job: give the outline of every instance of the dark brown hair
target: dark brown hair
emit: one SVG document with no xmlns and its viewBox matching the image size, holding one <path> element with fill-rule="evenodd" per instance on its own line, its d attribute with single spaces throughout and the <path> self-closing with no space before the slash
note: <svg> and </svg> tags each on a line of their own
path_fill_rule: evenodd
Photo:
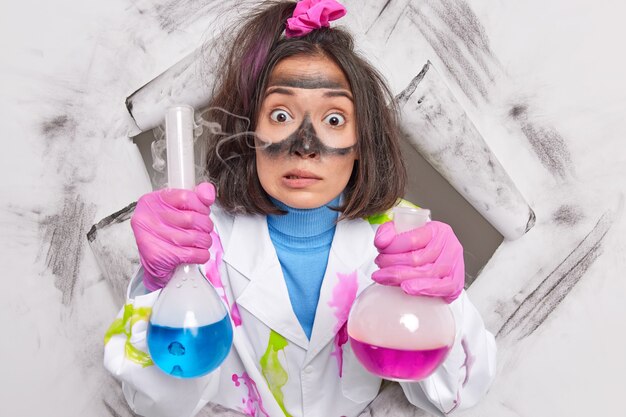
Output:
<svg viewBox="0 0 626 417">
<path fill-rule="evenodd" d="M 400 136 L 394 99 L 382 76 L 367 61 L 354 51 L 354 43 L 351 35 L 341 28 L 327 28 L 316 30 L 302 37 L 286 39 L 283 35 L 286 19 L 292 16 L 296 2 L 270 1 L 264 3 L 243 19 L 229 42 L 230 47 L 220 61 L 209 108 L 220 108 L 226 111 L 212 112 L 209 119 L 220 124 L 222 130 L 232 136 L 209 134 L 207 138 L 207 168 L 211 181 L 217 186 L 219 204 L 231 213 L 277 214 L 282 212 L 270 202 L 257 177 L 253 135 L 244 133 L 255 130 L 257 114 L 261 106 L 268 80 L 275 66 L 285 58 L 298 55 L 317 55 L 332 59 L 343 71 L 350 85 L 354 100 L 357 140 L 357 160 L 344 193 L 343 203 L 339 209 L 342 218 L 353 219 L 383 212 L 392 207 L 403 194 L 406 181 L 406 172 L 399 148 Z"/>
</svg>

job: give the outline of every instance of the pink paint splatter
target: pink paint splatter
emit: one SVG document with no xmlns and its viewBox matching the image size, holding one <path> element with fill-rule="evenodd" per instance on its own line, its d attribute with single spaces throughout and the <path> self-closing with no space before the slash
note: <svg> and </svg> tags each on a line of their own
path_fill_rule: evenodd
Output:
<svg viewBox="0 0 626 417">
<path fill-rule="evenodd" d="M 355 300 L 358 287 L 357 278 L 357 270 L 350 274 L 345 274 L 337 273 L 338 281 L 332 291 L 332 297 L 328 304 L 331 307 L 335 309 L 335 316 L 337 320 L 333 330 L 336 334 L 334 341 L 334 348 L 331 354 L 337 360 L 339 372 L 339 377 L 342 377 L 343 359 L 343 351 L 342 346 L 346 343 L 348 339 L 346 323 L 350 309 Z"/>
<path fill-rule="evenodd" d="M 465 367 L 466 369 L 465 377 L 460 387 L 465 387 L 469 379 L 470 374 L 471 370 L 476 358 L 470 352 L 467 340 L 464 337 L 461 341 L 461 345 L 464 351 L 465 357 L 464 363 L 461 367 Z M 457 390 L 456 398 L 454 401 L 454 406 L 448 411 L 444 413 L 447 415 L 454 411 L 460 404 L 461 399 L 460 393 L 460 389 Z"/>
<path fill-rule="evenodd" d="M 247 398 L 241 399 L 244 406 L 241 410 L 246 416 L 257 417 L 257 412 L 261 412 L 265 417 L 270 417 L 266 410 L 264 409 L 262 401 L 255 382 L 249 376 L 245 371 L 240 377 L 236 373 L 232 374 L 232 380 L 237 388 L 240 386 L 242 381 L 248 390 Z"/>
<path fill-rule="evenodd" d="M 347 342 L 348 338 L 347 330 L 347 326 L 344 322 L 344 324 L 340 329 L 336 335 L 334 341 L 335 349 L 331 352 L 331 356 L 334 356 L 337 360 L 339 372 L 339 377 L 342 378 L 343 356 L 343 350 L 342 346 Z"/>
<path fill-rule="evenodd" d="M 231 317 L 235 326 L 239 326 L 243 323 L 242 322 L 241 316 L 238 307 L 237 303 L 233 303 L 231 307 Z"/>
<path fill-rule="evenodd" d="M 212 248 L 214 251 L 214 255 L 205 265 L 205 267 L 207 278 L 216 289 L 227 307 L 230 306 L 230 314 L 235 326 L 240 326 L 242 323 L 241 316 L 236 303 L 230 304 L 228 299 L 221 279 L 221 275 L 219 271 L 219 265 L 221 264 L 223 255 L 223 248 L 219 236 L 214 231 L 210 234 L 213 243 Z"/>
<path fill-rule="evenodd" d="M 446 412 L 443 413 L 446 415 L 447 415 L 451 413 L 459 407 L 460 403 L 460 391 L 457 391 L 456 399 L 453 401 L 453 405 L 454 404 L 452 408 Z"/>
<path fill-rule="evenodd" d="M 466 374 L 462 386 L 463 388 L 469 380 L 470 373 L 476 358 L 471 353 L 468 346 L 467 340 L 463 337 L 461 344 L 465 354 L 465 360 L 463 365 L 466 369 Z"/>
</svg>

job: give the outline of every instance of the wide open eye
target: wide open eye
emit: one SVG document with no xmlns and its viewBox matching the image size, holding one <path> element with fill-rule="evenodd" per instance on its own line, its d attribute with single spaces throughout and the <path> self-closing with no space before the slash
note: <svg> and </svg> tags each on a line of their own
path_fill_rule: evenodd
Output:
<svg viewBox="0 0 626 417">
<path fill-rule="evenodd" d="M 344 116 L 338 113 L 333 113 L 329 115 L 324 119 L 324 122 L 334 127 L 338 127 L 343 125 L 344 123 L 345 125 L 345 120 Z"/>
<path fill-rule="evenodd" d="M 272 120 L 278 123 L 286 123 L 292 121 L 293 119 L 286 111 L 281 109 L 278 109 L 271 112 L 270 117 Z"/>
</svg>

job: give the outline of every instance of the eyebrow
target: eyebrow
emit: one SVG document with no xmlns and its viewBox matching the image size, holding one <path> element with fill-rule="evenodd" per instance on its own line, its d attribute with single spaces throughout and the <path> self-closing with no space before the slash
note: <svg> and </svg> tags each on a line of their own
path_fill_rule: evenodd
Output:
<svg viewBox="0 0 626 417">
<path fill-rule="evenodd" d="M 323 94 L 323 97 L 340 97 L 342 96 L 347 98 L 353 101 L 351 94 L 344 90 L 337 90 L 333 91 L 328 91 Z"/>
<path fill-rule="evenodd" d="M 343 88 L 343 84 L 337 81 L 334 81 L 324 77 L 316 76 L 304 77 L 300 76 L 296 77 L 281 77 L 279 76 L 270 81 L 269 87 L 274 86 L 282 86 L 307 89 L 326 88 L 339 89 Z"/>
<path fill-rule="evenodd" d="M 307 89 L 317 89 L 319 88 L 330 89 L 333 90 L 324 92 L 323 97 L 345 97 L 352 101 L 353 101 L 352 95 L 339 83 L 324 78 L 308 79 L 297 79 L 287 78 L 273 80 L 266 91 L 265 97 L 275 93 L 292 96 L 296 94 L 291 89 L 282 87 L 302 88 Z"/>
<path fill-rule="evenodd" d="M 269 87 L 266 91 L 265 97 L 269 96 L 271 94 L 281 94 L 285 95 L 294 96 L 295 94 L 292 90 L 285 88 L 277 87 L 271 88 L 273 87 Z"/>
</svg>

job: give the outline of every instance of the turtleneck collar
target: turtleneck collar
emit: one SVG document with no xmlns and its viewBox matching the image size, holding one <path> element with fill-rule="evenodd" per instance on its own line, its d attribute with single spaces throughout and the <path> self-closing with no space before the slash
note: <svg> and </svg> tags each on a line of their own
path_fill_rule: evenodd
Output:
<svg viewBox="0 0 626 417">
<path fill-rule="evenodd" d="M 291 207 L 273 198 L 269 199 L 280 209 L 287 212 L 287 214 L 281 215 L 268 215 L 267 220 L 270 231 L 277 232 L 285 238 L 287 237 L 298 240 L 302 238 L 311 238 L 320 236 L 332 231 L 334 233 L 337 218 L 339 213 L 329 207 L 337 207 L 340 202 L 340 195 L 333 200 L 321 207 L 310 209 L 299 209 Z"/>
</svg>

